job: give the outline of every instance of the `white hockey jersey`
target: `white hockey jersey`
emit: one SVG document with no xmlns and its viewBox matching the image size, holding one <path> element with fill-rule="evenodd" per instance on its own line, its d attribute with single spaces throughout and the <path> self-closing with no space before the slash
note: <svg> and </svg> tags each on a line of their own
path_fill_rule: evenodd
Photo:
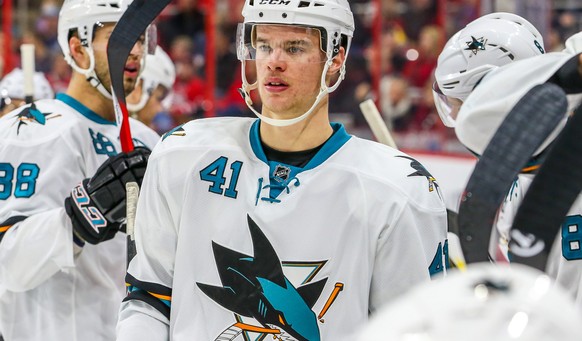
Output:
<svg viewBox="0 0 582 341">
<path fill-rule="evenodd" d="M 490 72 L 473 91 L 461 108 L 455 129 L 457 136 L 462 143 L 478 154 L 482 154 L 496 130 L 510 110 L 525 93 L 534 86 L 545 82 L 573 56 L 572 51 L 568 53 L 551 53 L 515 62 Z M 549 257 L 546 272 L 573 295 L 582 310 L 582 252 L 579 247 L 582 231 L 576 228 L 582 213 L 582 204 L 579 199 L 572 207 L 560 229 L 556 226 L 557 238 Z M 514 183 L 499 211 L 492 232 L 489 249 L 490 256 L 497 262 L 509 262 L 508 250 L 509 232 L 518 209 L 533 178 L 532 174 L 520 174 Z M 567 116 L 536 152 L 540 152 L 553 141 L 566 123 Z M 575 94 L 568 96 L 570 111 L 580 103 L 580 96 Z"/>
<path fill-rule="evenodd" d="M 579 245 L 582 238 L 582 198 L 578 197 L 569 211 L 561 227 L 557 230 L 557 236 L 549 256 L 546 272 L 553 278 L 573 296 L 579 308 L 582 312 L 582 250 Z M 491 251 L 495 250 L 496 262 L 509 262 L 507 254 L 508 248 L 509 232 L 515 216 L 533 180 L 533 174 L 520 174 L 517 180 L 513 185 L 501 208 L 498 216 L 496 237 L 492 238 Z"/>
<path fill-rule="evenodd" d="M 341 124 L 332 124 L 335 132 L 303 169 L 267 160 L 259 139 L 260 120 L 248 118 L 215 118 L 193 121 L 166 134 L 152 153 L 140 195 L 136 223 L 137 255 L 130 264 L 127 278 L 131 292 L 123 303 L 118 328 L 118 340 L 261 340 L 274 337 L 283 340 L 347 340 L 349 334 L 368 319 L 368 313 L 420 282 L 428 281 L 433 274 L 445 271 L 447 248 L 446 211 L 437 182 L 421 164 L 403 153 L 381 144 L 348 135 Z"/>
<path fill-rule="evenodd" d="M 114 339 L 119 305 L 125 294 L 124 280 L 126 257 L 125 235 L 120 233 L 112 240 L 96 245 L 86 244 L 81 252 L 74 256 L 71 222 L 64 209 L 64 199 L 69 195 L 72 188 L 85 178 L 91 177 L 97 169 L 107 158 L 120 152 L 119 129 L 114 123 L 105 120 L 66 94 L 58 94 L 56 99 L 36 101 L 34 111 L 28 106 L 8 114 L 0 120 L 0 292 L 0 332 L 7 341 L 44 340 L 108 341 Z M 130 120 L 135 145 L 145 145 L 151 149 L 160 139 L 155 132 L 136 120 Z"/>
</svg>

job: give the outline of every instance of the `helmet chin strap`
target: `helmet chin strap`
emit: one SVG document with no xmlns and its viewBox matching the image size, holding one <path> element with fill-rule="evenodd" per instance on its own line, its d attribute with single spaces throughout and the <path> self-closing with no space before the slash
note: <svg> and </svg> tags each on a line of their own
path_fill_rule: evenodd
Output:
<svg viewBox="0 0 582 341">
<path fill-rule="evenodd" d="M 85 75 L 88 82 L 95 88 L 105 97 L 110 100 L 112 100 L 113 99 L 111 94 L 103 85 L 93 70 L 92 71 Z"/>
<path fill-rule="evenodd" d="M 146 92 L 148 91 L 142 90 L 139 102 L 134 104 L 130 103 L 126 103 L 126 106 L 129 111 L 133 112 L 137 112 L 143 109 L 145 106 L 150 97 L 150 95 Z"/>
<path fill-rule="evenodd" d="M 142 97 L 141 97 L 139 102 L 135 104 L 130 103 L 126 103 L 126 108 L 127 106 L 128 111 L 133 112 L 137 112 L 143 109 L 144 108 L 146 103 L 149 98 L 147 95 L 143 94 L 142 93 Z"/>
<path fill-rule="evenodd" d="M 95 88 L 104 96 L 111 101 L 113 99 L 111 93 L 104 87 L 102 83 L 97 76 L 94 70 L 95 64 L 95 60 L 93 50 L 90 46 L 84 48 L 86 48 L 88 52 L 90 60 L 90 64 L 88 68 L 84 69 L 78 66 L 74 60 L 69 55 L 65 56 L 66 60 L 73 69 L 77 72 L 83 74 L 88 82 Z"/>
<path fill-rule="evenodd" d="M 332 91 L 335 90 L 336 86 L 330 89 L 326 84 L 325 77 L 329 68 L 332 63 L 330 59 L 327 61 L 322 72 L 320 89 L 318 95 L 309 110 L 300 116 L 292 119 L 274 119 L 261 114 L 252 106 L 253 103 L 250 94 L 250 92 L 258 87 L 258 81 L 252 84 L 249 84 L 246 78 L 245 71 L 245 62 L 243 59 L 241 68 L 243 85 L 239 92 L 245 101 L 250 110 L 262 121 L 270 125 L 280 127 L 289 126 L 295 124 L 304 120 L 312 113 L 319 103 L 324 97 L 326 95 Z M 340 82 L 341 78 L 336 84 Z"/>
</svg>

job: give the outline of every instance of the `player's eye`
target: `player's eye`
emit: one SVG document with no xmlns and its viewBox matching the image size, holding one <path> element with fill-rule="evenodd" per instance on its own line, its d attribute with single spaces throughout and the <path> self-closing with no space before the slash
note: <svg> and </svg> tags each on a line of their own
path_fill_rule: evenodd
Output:
<svg viewBox="0 0 582 341">
<path fill-rule="evenodd" d="M 257 50 L 265 53 L 269 53 L 273 50 L 272 49 L 268 44 L 259 44 L 257 48 Z"/>
<path fill-rule="evenodd" d="M 305 51 L 304 49 L 297 46 L 292 46 L 288 48 L 288 53 L 293 54 L 299 54 Z"/>
</svg>

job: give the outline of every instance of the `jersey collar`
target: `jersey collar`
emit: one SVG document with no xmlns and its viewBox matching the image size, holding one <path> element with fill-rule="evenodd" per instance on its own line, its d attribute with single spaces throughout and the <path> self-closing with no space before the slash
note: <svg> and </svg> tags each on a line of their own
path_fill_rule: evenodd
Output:
<svg viewBox="0 0 582 341">
<path fill-rule="evenodd" d="M 61 101 L 71 107 L 85 117 L 90 120 L 94 122 L 99 124 L 110 125 L 117 125 L 115 121 L 109 121 L 105 119 L 93 111 L 88 108 L 72 97 L 64 93 L 59 93 L 56 95 L 56 99 Z"/>
<path fill-rule="evenodd" d="M 322 147 L 306 165 L 301 170 L 306 170 L 314 168 L 320 165 L 344 145 L 351 137 L 346 131 L 344 127 L 341 123 L 331 123 L 334 133 L 325 143 Z M 250 141 L 252 149 L 256 157 L 267 164 L 269 163 L 261 145 L 259 130 L 260 121 L 258 118 L 252 125 L 250 131 Z"/>
</svg>

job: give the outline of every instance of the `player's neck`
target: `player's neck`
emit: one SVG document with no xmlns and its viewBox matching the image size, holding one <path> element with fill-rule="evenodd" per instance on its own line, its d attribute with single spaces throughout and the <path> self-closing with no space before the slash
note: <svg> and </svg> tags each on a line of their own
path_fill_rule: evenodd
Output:
<svg viewBox="0 0 582 341">
<path fill-rule="evenodd" d="M 115 115 L 113 105 L 111 100 L 105 97 L 85 79 L 83 75 L 74 72 L 66 92 L 66 93 L 94 112 L 98 115 L 109 121 L 115 121 Z"/>
<path fill-rule="evenodd" d="M 333 133 L 333 129 L 330 124 L 327 105 L 323 105 L 318 107 L 312 114 L 302 121 L 290 126 L 280 127 L 273 126 L 261 121 L 260 134 L 262 142 L 274 149 L 285 152 L 290 151 L 302 151 L 312 149 L 317 147 L 324 143 Z"/>
</svg>

